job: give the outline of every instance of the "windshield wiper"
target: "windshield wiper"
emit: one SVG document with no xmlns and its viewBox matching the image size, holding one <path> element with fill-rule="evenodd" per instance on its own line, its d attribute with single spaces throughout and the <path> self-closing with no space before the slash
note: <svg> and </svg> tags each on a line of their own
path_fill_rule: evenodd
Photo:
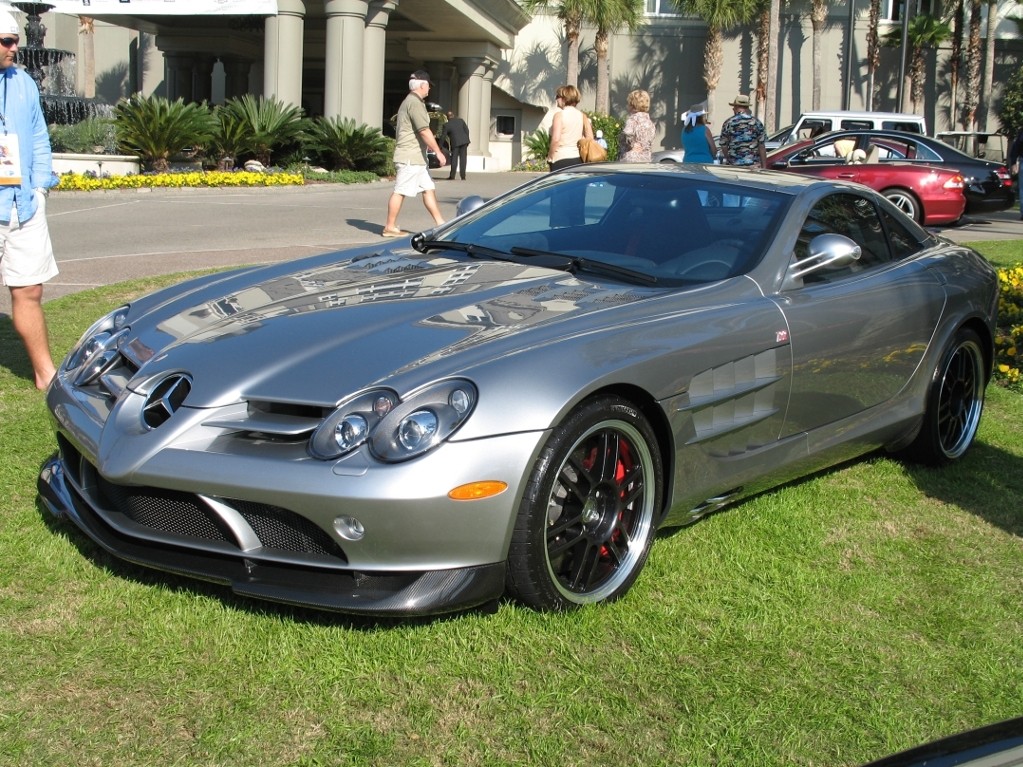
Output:
<svg viewBox="0 0 1023 767">
<path fill-rule="evenodd" d="M 474 244 L 455 241 L 428 239 L 418 233 L 412 239 L 411 243 L 414 249 L 422 253 L 432 250 L 451 250 L 463 252 L 474 258 L 488 257 L 503 261 L 513 261 L 507 252 Z"/>
<path fill-rule="evenodd" d="M 580 271 L 605 274 L 644 284 L 657 284 L 659 280 L 656 276 L 626 267 L 578 256 L 573 256 L 555 252 L 519 247 L 511 247 L 510 252 L 514 255 L 521 256 L 565 259 L 563 264 L 551 265 L 551 268 L 559 268 L 574 274 Z"/>
</svg>

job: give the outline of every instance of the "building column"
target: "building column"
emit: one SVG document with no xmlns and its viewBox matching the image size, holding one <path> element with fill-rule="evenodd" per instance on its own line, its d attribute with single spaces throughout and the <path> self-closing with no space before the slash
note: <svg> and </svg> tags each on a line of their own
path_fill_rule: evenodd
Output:
<svg viewBox="0 0 1023 767">
<path fill-rule="evenodd" d="M 448 110 L 457 111 L 457 97 L 458 75 L 457 68 L 449 61 L 445 62 L 437 61 L 426 61 L 424 67 L 431 75 L 434 81 L 434 85 L 427 100 L 441 105 L 445 114 Z"/>
<path fill-rule="evenodd" d="M 192 59 L 191 55 L 180 53 L 164 53 L 166 88 L 168 101 L 174 101 L 179 98 L 187 103 L 192 101 L 192 89 L 193 85 L 192 72 Z"/>
<path fill-rule="evenodd" d="M 483 77 L 488 67 L 485 59 L 481 57 L 457 57 L 455 63 L 459 77 L 457 113 L 465 119 L 470 131 L 471 140 L 468 163 L 470 170 L 480 170 L 486 165 L 481 158 L 489 153 L 489 94 L 487 100 L 487 113 L 482 115 L 483 103 Z"/>
<path fill-rule="evenodd" d="M 361 122 L 363 107 L 364 63 L 364 37 L 369 6 L 367 0 L 327 0 L 324 4 L 326 15 L 326 44 L 324 114 L 326 118 L 340 117 Z"/>
<path fill-rule="evenodd" d="M 296 106 L 302 106 L 302 84 L 305 4 L 300 0 L 278 0 L 278 16 L 268 16 L 265 23 L 264 74 L 263 92 L 266 97 Z"/>
<path fill-rule="evenodd" d="M 361 122 L 371 127 L 382 129 L 385 117 L 383 113 L 384 103 L 385 50 L 386 42 L 386 30 L 390 14 L 398 7 L 398 0 L 372 0 L 368 7 L 363 45 L 363 78 Z"/>
<path fill-rule="evenodd" d="M 203 102 L 209 104 L 212 98 L 212 82 L 213 68 L 216 61 L 215 57 L 209 56 L 195 55 L 193 59 L 193 64 L 191 72 L 192 85 L 191 90 L 193 102 Z"/>
<path fill-rule="evenodd" d="M 225 77 L 225 99 L 235 98 L 249 92 L 249 78 L 251 67 L 251 61 L 235 56 L 222 56 L 221 61 L 224 67 Z"/>
<path fill-rule="evenodd" d="M 481 124 L 480 137 L 480 143 L 478 149 L 479 154 L 486 158 L 490 158 L 489 141 L 491 135 L 492 115 L 492 99 L 493 83 L 496 73 L 497 63 L 489 60 L 484 63 L 486 68 L 482 76 L 480 115 Z"/>
</svg>

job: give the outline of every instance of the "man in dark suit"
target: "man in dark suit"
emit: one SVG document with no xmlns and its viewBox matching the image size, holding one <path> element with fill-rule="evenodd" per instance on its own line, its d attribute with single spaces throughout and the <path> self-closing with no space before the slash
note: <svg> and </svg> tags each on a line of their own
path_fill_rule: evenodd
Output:
<svg viewBox="0 0 1023 767">
<path fill-rule="evenodd" d="M 466 122 L 452 111 L 447 111 L 447 120 L 442 131 L 442 135 L 449 147 L 449 157 L 450 171 L 449 180 L 453 180 L 458 170 L 463 181 L 466 177 L 466 171 L 467 149 L 470 142 L 470 134 Z"/>
</svg>

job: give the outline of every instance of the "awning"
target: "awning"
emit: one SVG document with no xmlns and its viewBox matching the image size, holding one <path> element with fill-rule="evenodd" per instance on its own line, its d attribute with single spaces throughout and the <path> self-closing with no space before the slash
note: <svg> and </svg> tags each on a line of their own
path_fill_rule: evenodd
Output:
<svg viewBox="0 0 1023 767">
<path fill-rule="evenodd" d="M 53 6 L 53 12 L 84 16 L 127 15 L 137 16 L 144 15 L 237 15 L 241 16 L 256 15 L 277 15 L 277 0 L 48 0 L 47 4 Z"/>
</svg>

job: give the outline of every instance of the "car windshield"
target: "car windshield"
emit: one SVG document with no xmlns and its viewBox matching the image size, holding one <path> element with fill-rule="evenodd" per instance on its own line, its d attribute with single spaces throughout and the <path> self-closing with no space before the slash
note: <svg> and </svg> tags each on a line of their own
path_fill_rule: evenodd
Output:
<svg viewBox="0 0 1023 767">
<path fill-rule="evenodd" d="M 791 198 L 786 192 L 742 186 L 716 180 L 709 174 L 628 172 L 589 170 L 549 175 L 465 216 L 428 239 L 415 243 L 421 250 L 442 249 L 467 252 L 470 256 L 502 258 L 572 271 L 592 273 L 625 281 L 665 286 L 704 283 L 744 274 L 760 261 Z"/>
</svg>

